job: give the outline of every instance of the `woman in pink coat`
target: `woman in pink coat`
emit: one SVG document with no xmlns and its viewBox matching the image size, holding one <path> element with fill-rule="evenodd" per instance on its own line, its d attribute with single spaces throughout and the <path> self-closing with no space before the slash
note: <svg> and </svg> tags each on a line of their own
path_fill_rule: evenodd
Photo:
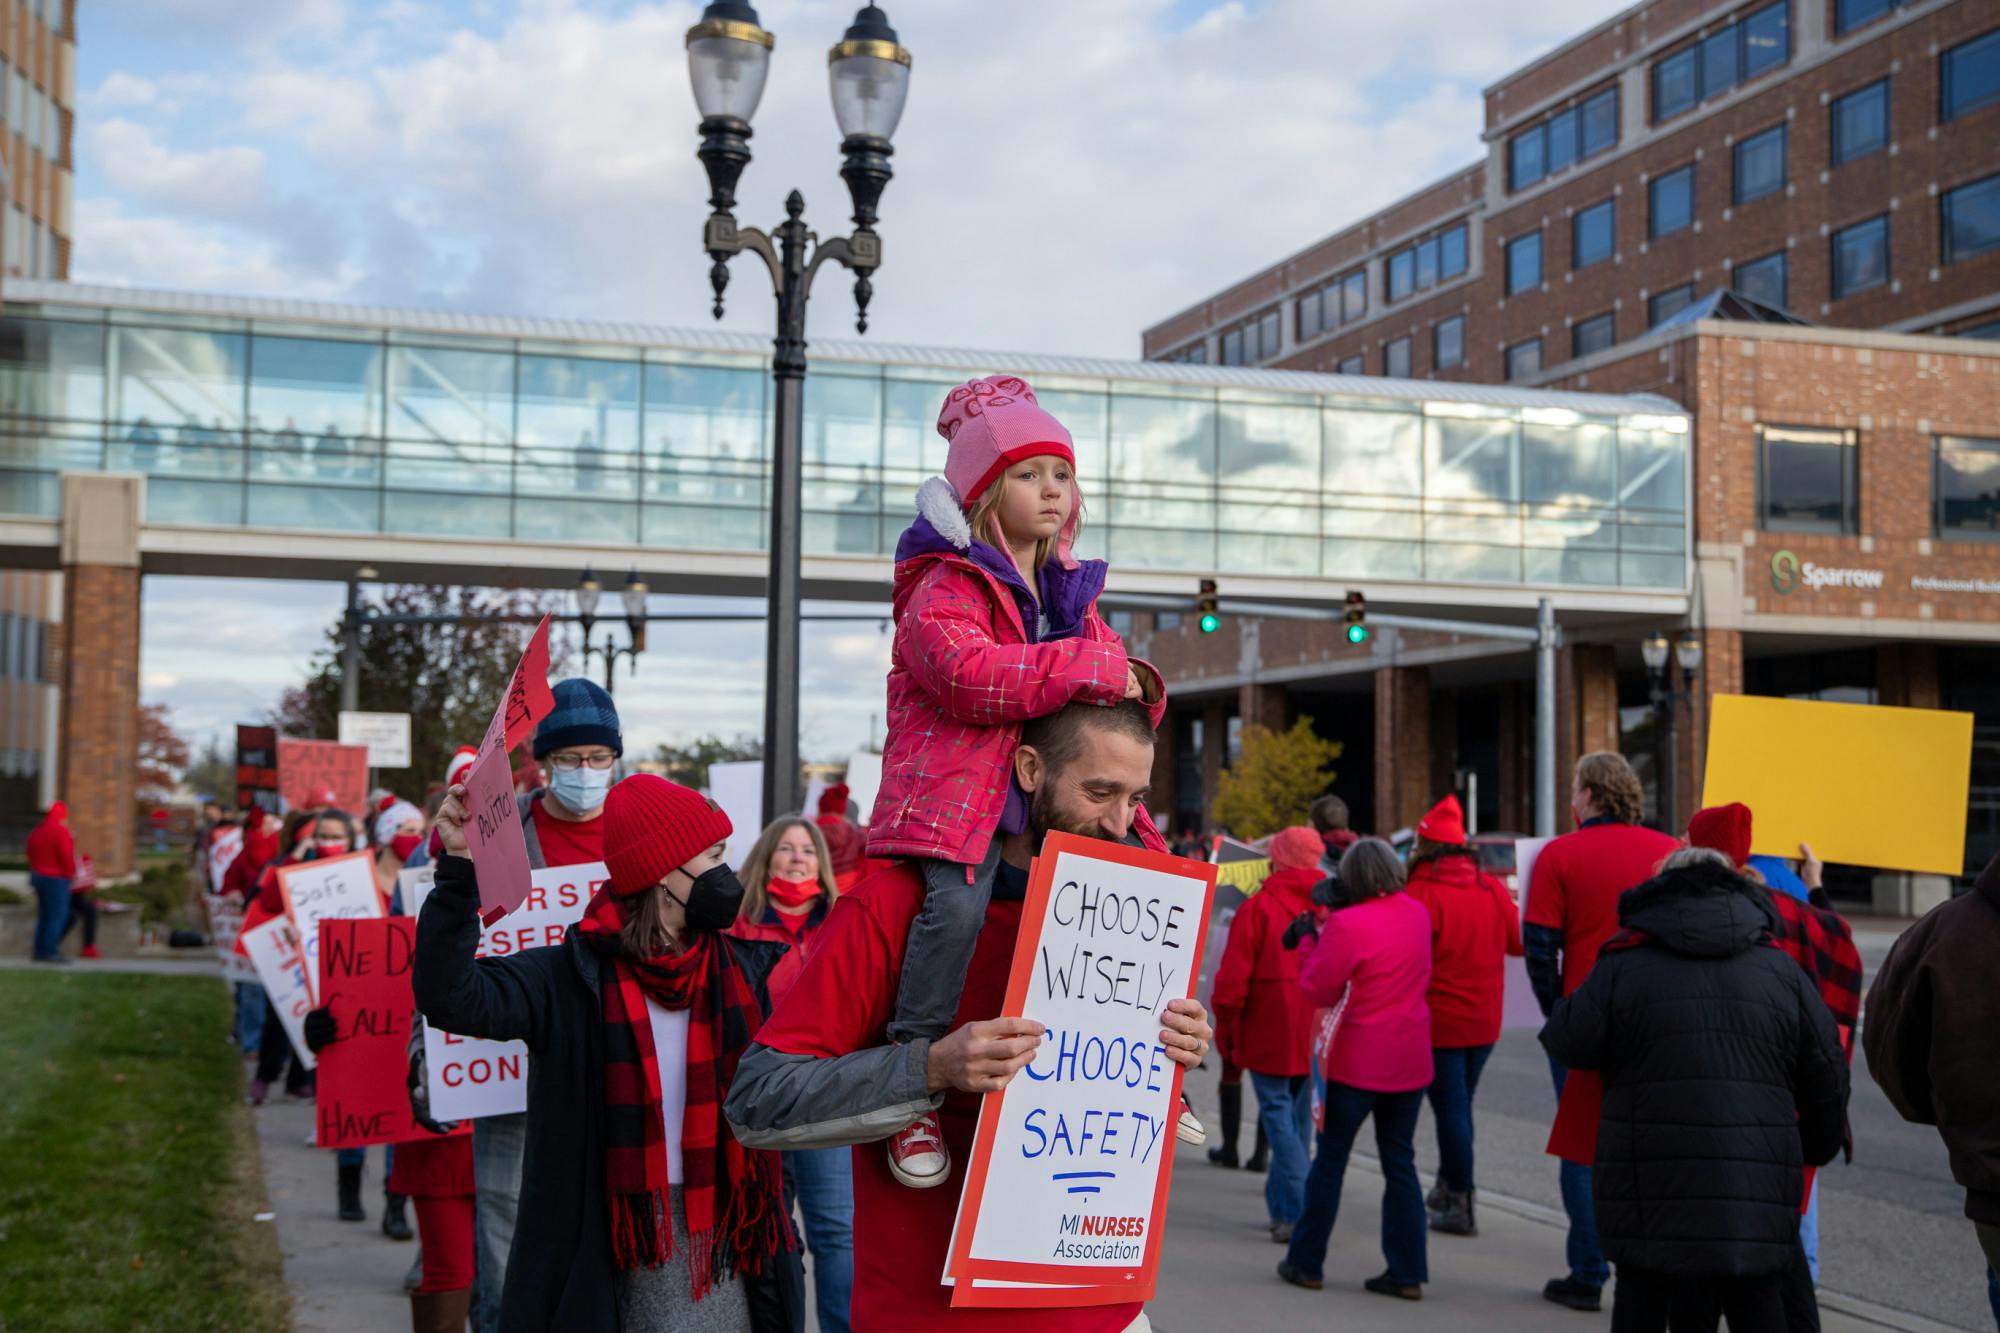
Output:
<svg viewBox="0 0 2000 1333">
<path fill-rule="evenodd" d="M 1317 912 L 1300 945 L 1300 984 L 1312 1004 L 1339 1007 L 1338 1025 L 1323 1065 L 1327 1081 L 1323 1130 L 1306 1184 L 1305 1205 L 1278 1273 L 1284 1281 L 1313 1290 L 1322 1287 L 1325 1255 L 1338 1210 L 1345 1166 L 1360 1124 L 1372 1114 L 1384 1179 L 1382 1238 L 1387 1271 L 1363 1283 L 1369 1292 L 1417 1300 L 1427 1279 L 1427 1218 L 1414 1158 L 1414 1133 L 1425 1092 L 1433 1077 L 1430 1016 L 1426 999 L 1431 967 L 1431 922 L 1425 907 L 1402 892 L 1403 867 L 1386 841 L 1368 837 L 1357 842 L 1341 858 L 1339 878 L 1350 905 L 1334 913 Z"/>
</svg>

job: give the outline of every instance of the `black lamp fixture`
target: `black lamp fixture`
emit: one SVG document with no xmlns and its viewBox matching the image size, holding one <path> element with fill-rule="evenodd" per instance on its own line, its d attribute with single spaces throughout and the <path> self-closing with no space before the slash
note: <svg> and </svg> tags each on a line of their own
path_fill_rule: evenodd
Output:
<svg viewBox="0 0 2000 1333">
<path fill-rule="evenodd" d="M 605 687 L 608 693 L 615 691 L 615 665 L 621 656 L 630 659 L 635 674 L 638 655 L 644 652 L 649 586 L 633 568 L 626 578 L 621 596 L 626 622 L 631 640 L 627 647 L 618 647 L 609 632 L 601 645 L 591 643 L 590 636 L 596 623 L 603 587 L 593 568 L 587 566 L 576 587 L 577 619 L 583 631 L 583 653 L 586 666 L 593 655 L 603 657 L 605 667 Z"/>
<path fill-rule="evenodd" d="M 738 183 L 751 158 L 751 121 L 763 94 L 775 39 L 744 0 L 714 0 L 686 35 L 690 83 L 701 119 L 699 156 L 709 179 L 711 212 L 704 226 L 702 247 L 709 258 L 714 316 L 722 317 L 731 259 L 746 249 L 761 258 L 772 281 L 778 311 L 773 363 L 774 391 L 763 813 L 766 821 L 799 808 L 798 696 L 800 619 L 799 574 L 803 380 L 807 370 L 806 313 L 812 282 L 821 265 L 830 260 L 855 273 L 856 331 L 866 333 L 873 274 L 881 264 L 881 241 L 875 229 L 881 196 L 891 177 L 892 139 L 906 104 L 912 60 L 880 6 L 866 4 L 828 54 L 830 90 L 855 228 L 850 235 L 820 239 L 803 220 L 805 201 L 795 189 L 786 198 L 786 220 L 770 231 L 739 227 L 734 215 Z"/>
<path fill-rule="evenodd" d="M 1658 781 L 1657 814 L 1662 830 L 1676 834 L 1680 829 L 1678 810 L 1678 763 L 1677 730 L 1679 706 L 1692 702 L 1694 680 L 1702 664 L 1703 652 L 1699 634 L 1690 627 L 1674 642 L 1663 632 L 1655 632 L 1640 642 L 1640 653 L 1648 675 L 1649 700 L 1654 711 L 1655 771 Z M 1670 658 L 1680 666 L 1683 681 L 1678 689 L 1668 682 L 1667 668 Z"/>
</svg>

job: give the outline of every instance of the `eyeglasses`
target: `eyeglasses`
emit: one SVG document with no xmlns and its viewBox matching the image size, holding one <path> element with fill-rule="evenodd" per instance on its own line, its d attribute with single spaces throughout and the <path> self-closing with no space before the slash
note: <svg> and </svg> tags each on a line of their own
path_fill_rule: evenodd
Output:
<svg viewBox="0 0 2000 1333">
<path fill-rule="evenodd" d="M 615 754 L 605 753 L 583 756 L 567 753 L 557 753 L 548 755 L 545 762 L 553 769 L 565 772 L 573 772 L 586 765 L 594 770 L 608 770 L 614 766 L 618 758 Z"/>
</svg>

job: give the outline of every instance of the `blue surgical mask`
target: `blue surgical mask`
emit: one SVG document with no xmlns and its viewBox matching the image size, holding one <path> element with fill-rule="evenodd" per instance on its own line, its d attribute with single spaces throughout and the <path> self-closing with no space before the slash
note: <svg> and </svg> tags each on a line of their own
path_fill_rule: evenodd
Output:
<svg viewBox="0 0 2000 1333">
<path fill-rule="evenodd" d="M 586 765 L 570 771 L 554 769 L 550 772 L 548 786 L 550 792 L 569 810 L 580 815 L 594 814 L 604 803 L 613 779 L 613 769 L 597 770 Z"/>
</svg>

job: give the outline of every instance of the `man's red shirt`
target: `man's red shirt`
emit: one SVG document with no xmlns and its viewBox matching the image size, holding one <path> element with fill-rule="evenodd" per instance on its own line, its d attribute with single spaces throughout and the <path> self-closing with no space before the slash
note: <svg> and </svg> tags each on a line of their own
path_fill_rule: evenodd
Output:
<svg viewBox="0 0 2000 1333">
<path fill-rule="evenodd" d="M 938 1116 L 952 1160 L 953 1179 L 942 1187 L 920 1190 L 904 1187 L 891 1176 L 882 1143 L 864 1143 L 853 1148 L 854 1262 L 851 1321 L 856 1330 L 1033 1330 L 1037 1333 L 1118 1333 L 1138 1318 L 1140 1304 L 1023 1310 L 953 1309 L 942 1276 L 979 1112 L 980 1097 L 956 1091 L 947 1094 Z M 925 891 L 922 877 L 909 862 L 897 862 L 839 897 L 801 976 L 757 1036 L 758 1043 L 787 1054 L 832 1057 L 886 1044 L 888 1024 L 894 1012 L 909 926 L 921 909 Z M 995 894 L 977 942 L 952 1028 L 1000 1015 L 1024 905 Z"/>
<path fill-rule="evenodd" d="M 1606 821 L 1557 838 L 1544 847 L 1534 863 L 1525 920 L 1528 924 L 1552 927 L 1563 931 L 1563 993 L 1568 996 L 1582 986 L 1602 947 L 1619 929 L 1618 904 L 1620 894 L 1652 878 L 1659 863 L 1683 845 L 1677 839 L 1644 827 Z"/>
<path fill-rule="evenodd" d="M 571 821 L 558 818 L 547 810 L 542 799 L 537 797 L 532 806 L 532 816 L 546 867 L 553 868 L 589 864 L 603 860 L 602 843 L 603 813 L 585 821 Z"/>
</svg>

